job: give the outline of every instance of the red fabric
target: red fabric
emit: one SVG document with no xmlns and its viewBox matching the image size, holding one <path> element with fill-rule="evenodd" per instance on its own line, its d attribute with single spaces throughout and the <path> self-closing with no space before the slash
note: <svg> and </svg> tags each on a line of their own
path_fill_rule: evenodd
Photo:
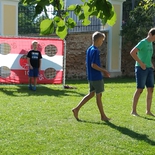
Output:
<svg viewBox="0 0 155 155">
<path fill-rule="evenodd" d="M 61 64 L 58 62 L 52 62 L 53 59 L 54 61 L 54 57 L 60 57 L 59 59 L 63 58 L 64 45 L 63 40 L 57 39 L 43 38 L 39 38 L 9 37 L 0 37 L 0 51 L 10 49 L 10 50 L 8 54 L 3 54 L 1 51 L 0 58 L 0 68 L 7 67 L 9 71 L 10 69 L 10 74 L 6 77 L 2 77 L 2 70 L 0 73 L 0 83 L 11 83 L 20 84 L 24 83 L 24 84 L 28 83 L 28 66 L 26 56 L 28 51 L 31 50 L 31 45 L 33 40 L 34 40 L 38 41 L 39 45 L 39 49 L 41 53 L 45 63 L 42 63 L 42 67 L 40 68 L 45 68 L 45 69 L 40 71 L 40 74 L 38 78 L 38 84 L 60 84 L 62 83 L 63 75 L 63 64 L 59 65 Z M 52 57 L 49 57 L 45 54 L 45 48 L 47 45 L 51 45 L 56 46 L 57 50 L 57 54 Z M 51 68 L 55 69 L 56 70 L 56 74 L 54 78 L 52 79 L 47 79 L 44 72 L 46 68 Z M 47 64 L 55 64 L 56 67 L 58 66 L 58 68 L 55 68 L 51 65 L 52 66 L 46 66 L 46 60 L 44 56 L 48 57 Z M 8 44 L 8 46 L 6 47 L 2 45 L 4 44 Z M 3 69 L 3 74 L 5 71 L 5 69 Z M 9 56 L 9 61 L 8 59 Z"/>
</svg>

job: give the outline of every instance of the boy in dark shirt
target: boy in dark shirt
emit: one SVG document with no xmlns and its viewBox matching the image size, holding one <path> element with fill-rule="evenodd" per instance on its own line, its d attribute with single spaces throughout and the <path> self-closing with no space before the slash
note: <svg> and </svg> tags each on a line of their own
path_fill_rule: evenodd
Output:
<svg viewBox="0 0 155 155">
<path fill-rule="evenodd" d="M 34 40 L 32 43 L 32 50 L 29 51 L 27 55 L 27 57 L 29 68 L 29 89 L 32 90 L 36 91 L 37 80 L 37 76 L 38 77 L 41 66 L 41 62 L 42 56 L 40 51 L 38 51 L 38 42 Z M 34 85 L 32 88 L 32 78 L 34 78 Z"/>
</svg>

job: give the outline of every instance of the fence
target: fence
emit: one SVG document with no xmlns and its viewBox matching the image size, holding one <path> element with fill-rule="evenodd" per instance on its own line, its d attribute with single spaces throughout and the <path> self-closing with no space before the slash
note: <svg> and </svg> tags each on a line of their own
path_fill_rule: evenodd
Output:
<svg viewBox="0 0 155 155">
<path fill-rule="evenodd" d="M 23 35 L 34 34 L 39 35 L 40 29 L 40 22 L 44 19 L 46 18 L 44 13 L 42 13 L 38 16 L 35 16 L 35 7 L 33 6 L 26 7 L 19 5 L 18 12 L 18 33 L 19 35 Z M 78 17 L 71 11 L 70 13 L 70 17 L 72 17 L 75 21 L 77 24 L 73 29 L 69 29 L 68 32 L 68 33 L 83 32 L 87 32 L 98 31 L 103 30 L 103 27 L 100 20 L 95 17 L 90 18 L 91 24 L 87 26 L 83 26 L 82 23 L 82 21 L 79 21 Z M 50 8 L 46 10 L 50 18 L 52 18 L 54 17 L 54 13 Z"/>
</svg>

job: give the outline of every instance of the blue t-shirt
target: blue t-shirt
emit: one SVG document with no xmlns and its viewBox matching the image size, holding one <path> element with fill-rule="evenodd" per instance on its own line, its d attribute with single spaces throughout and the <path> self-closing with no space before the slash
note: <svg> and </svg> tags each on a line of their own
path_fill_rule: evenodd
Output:
<svg viewBox="0 0 155 155">
<path fill-rule="evenodd" d="M 91 81 L 102 80 L 103 78 L 102 74 L 101 72 L 97 70 L 92 68 L 91 65 L 92 64 L 94 63 L 95 64 L 99 66 L 100 67 L 101 67 L 100 60 L 100 53 L 98 49 L 98 48 L 93 45 L 89 47 L 86 52 L 86 60 L 87 76 L 88 80 Z"/>
</svg>

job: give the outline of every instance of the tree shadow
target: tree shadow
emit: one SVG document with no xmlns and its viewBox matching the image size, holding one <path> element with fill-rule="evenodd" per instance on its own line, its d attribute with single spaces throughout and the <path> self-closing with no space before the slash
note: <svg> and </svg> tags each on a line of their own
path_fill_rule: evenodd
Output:
<svg viewBox="0 0 155 155">
<path fill-rule="evenodd" d="M 110 78 L 104 77 L 104 80 L 105 84 L 114 83 L 135 83 L 135 78 L 133 77 L 116 77 Z M 88 84 L 88 83 L 87 79 L 82 79 L 80 80 L 79 78 L 78 83 L 79 84 Z M 77 84 L 77 79 L 74 80 L 74 79 L 70 80 L 66 80 L 67 83 L 72 84 Z"/>
<path fill-rule="evenodd" d="M 0 91 L 7 95 L 12 96 L 16 96 L 20 97 L 25 96 L 55 96 L 59 97 L 64 96 L 84 96 L 85 94 L 80 93 L 80 92 L 73 89 L 64 89 L 62 85 L 62 88 L 60 85 L 55 87 L 49 87 L 42 85 L 38 85 L 37 90 L 35 91 L 29 90 L 27 85 L 16 85 L 14 86 L 10 85 L 6 85 L 4 86 L 0 86 Z"/>
<path fill-rule="evenodd" d="M 155 141 L 152 140 L 148 138 L 149 136 L 145 134 L 141 134 L 134 131 L 128 128 L 124 127 L 118 126 L 114 124 L 109 121 L 101 122 L 96 122 L 81 120 L 79 120 L 79 122 L 88 123 L 96 124 L 101 125 L 107 125 L 112 128 L 118 131 L 123 134 L 128 136 L 139 141 L 143 141 L 151 145 L 155 146 Z"/>
<path fill-rule="evenodd" d="M 107 84 L 110 83 L 135 83 L 135 78 L 133 77 L 118 77 L 114 78 L 116 77 L 112 78 L 108 78 L 104 77 L 105 84 L 106 82 Z"/>
</svg>

